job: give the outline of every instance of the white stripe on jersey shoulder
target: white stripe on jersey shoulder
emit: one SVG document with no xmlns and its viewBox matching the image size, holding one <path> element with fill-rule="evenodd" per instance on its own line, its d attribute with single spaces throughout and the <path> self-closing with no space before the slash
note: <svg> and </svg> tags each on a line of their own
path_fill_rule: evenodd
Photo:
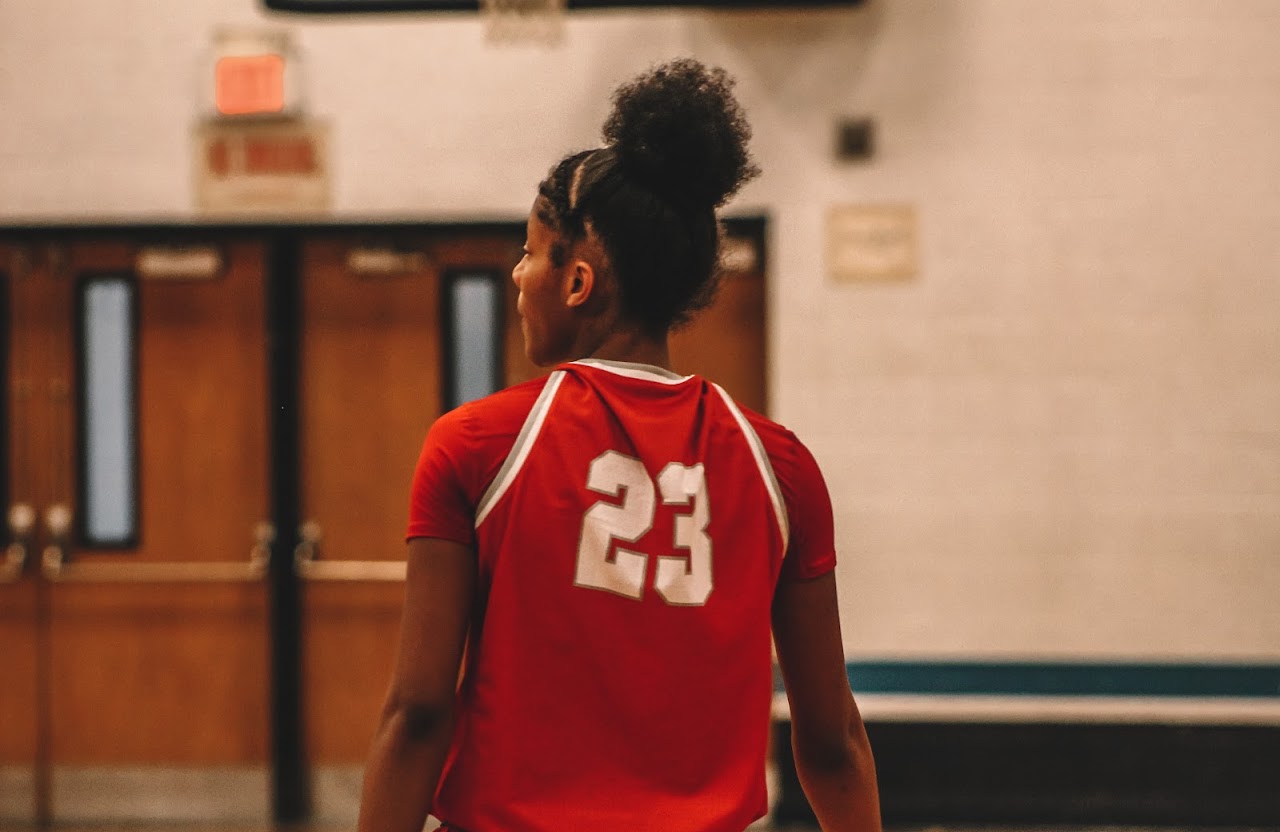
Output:
<svg viewBox="0 0 1280 832">
<path fill-rule="evenodd" d="M 669 370 L 652 365 L 599 359 L 580 359 L 571 363 L 597 368 L 621 376 L 671 385 L 680 384 L 694 377 L 690 375 L 681 376 Z"/>
<path fill-rule="evenodd" d="M 528 415 L 511 450 L 495 478 L 480 500 L 477 508 L 474 526 L 478 528 L 498 501 L 508 489 L 525 462 L 542 427 L 557 391 L 566 376 L 565 371 L 557 371 L 552 373 Z"/>
<path fill-rule="evenodd" d="M 784 557 L 789 543 L 789 522 L 782 491 L 763 443 L 756 432 L 731 396 L 719 384 L 713 384 L 745 435 L 749 447 L 767 488 L 782 537 L 782 544 Z"/>
</svg>

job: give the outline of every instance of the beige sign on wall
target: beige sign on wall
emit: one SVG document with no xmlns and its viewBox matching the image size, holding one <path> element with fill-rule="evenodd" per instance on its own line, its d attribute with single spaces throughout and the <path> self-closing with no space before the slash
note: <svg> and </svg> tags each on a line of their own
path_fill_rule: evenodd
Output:
<svg viewBox="0 0 1280 832">
<path fill-rule="evenodd" d="M 918 243 L 916 209 L 910 204 L 833 205 L 828 209 L 826 235 L 826 254 L 828 273 L 833 280 L 853 282 L 904 280 L 915 278 L 918 269 L 917 250 Z"/>
<path fill-rule="evenodd" d="M 195 195 L 198 209 L 209 213 L 234 214 L 310 213 L 327 211 L 331 204 L 329 133 L 327 124 L 304 118 L 278 118 L 259 120 L 210 120 L 197 125 L 194 136 Z"/>
</svg>

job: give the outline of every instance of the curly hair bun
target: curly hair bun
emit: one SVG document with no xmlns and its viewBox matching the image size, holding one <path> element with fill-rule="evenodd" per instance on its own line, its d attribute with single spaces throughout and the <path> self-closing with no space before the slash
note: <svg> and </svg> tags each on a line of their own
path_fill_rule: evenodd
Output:
<svg viewBox="0 0 1280 832">
<path fill-rule="evenodd" d="M 760 173 L 753 163 L 746 145 L 752 133 L 741 107 L 732 94 L 733 80 L 722 68 L 708 68 L 695 60 L 685 58 L 663 64 L 619 87 L 613 95 L 613 110 L 603 126 L 603 135 L 628 177 L 674 205 L 692 209 L 715 209 L 740 189 L 742 185 Z"/>
</svg>

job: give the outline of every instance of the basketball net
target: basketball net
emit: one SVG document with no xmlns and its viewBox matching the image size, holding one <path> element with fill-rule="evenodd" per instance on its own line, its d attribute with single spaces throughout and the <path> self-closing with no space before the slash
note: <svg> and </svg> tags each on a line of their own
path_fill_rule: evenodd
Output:
<svg viewBox="0 0 1280 832">
<path fill-rule="evenodd" d="M 490 44 L 505 45 L 531 45 L 549 47 L 557 45 L 563 40 L 567 0 L 480 0 L 481 15 L 485 28 L 486 39 Z"/>
</svg>

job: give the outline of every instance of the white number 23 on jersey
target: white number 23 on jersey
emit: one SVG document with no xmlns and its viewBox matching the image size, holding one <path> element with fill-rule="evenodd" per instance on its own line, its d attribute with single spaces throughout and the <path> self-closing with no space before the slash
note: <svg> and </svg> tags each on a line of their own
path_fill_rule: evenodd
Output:
<svg viewBox="0 0 1280 832">
<path fill-rule="evenodd" d="M 640 460 L 609 450 L 592 461 L 586 486 L 594 492 L 616 497 L 625 489 L 621 503 L 596 502 L 584 514 L 576 564 L 575 586 L 602 590 L 635 599 L 642 599 L 649 555 L 625 548 L 623 544 L 634 544 L 650 530 L 654 523 L 657 493 L 661 494 L 663 506 L 691 506 L 691 512 L 675 517 L 674 546 L 689 552 L 687 557 L 659 556 L 653 586 L 666 603 L 679 606 L 704 605 L 712 590 L 712 542 L 707 532 L 710 519 L 703 465 L 686 466 L 672 462 L 657 476 L 657 489 Z M 609 556 L 611 548 L 615 549 L 612 561 Z"/>
</svg>

